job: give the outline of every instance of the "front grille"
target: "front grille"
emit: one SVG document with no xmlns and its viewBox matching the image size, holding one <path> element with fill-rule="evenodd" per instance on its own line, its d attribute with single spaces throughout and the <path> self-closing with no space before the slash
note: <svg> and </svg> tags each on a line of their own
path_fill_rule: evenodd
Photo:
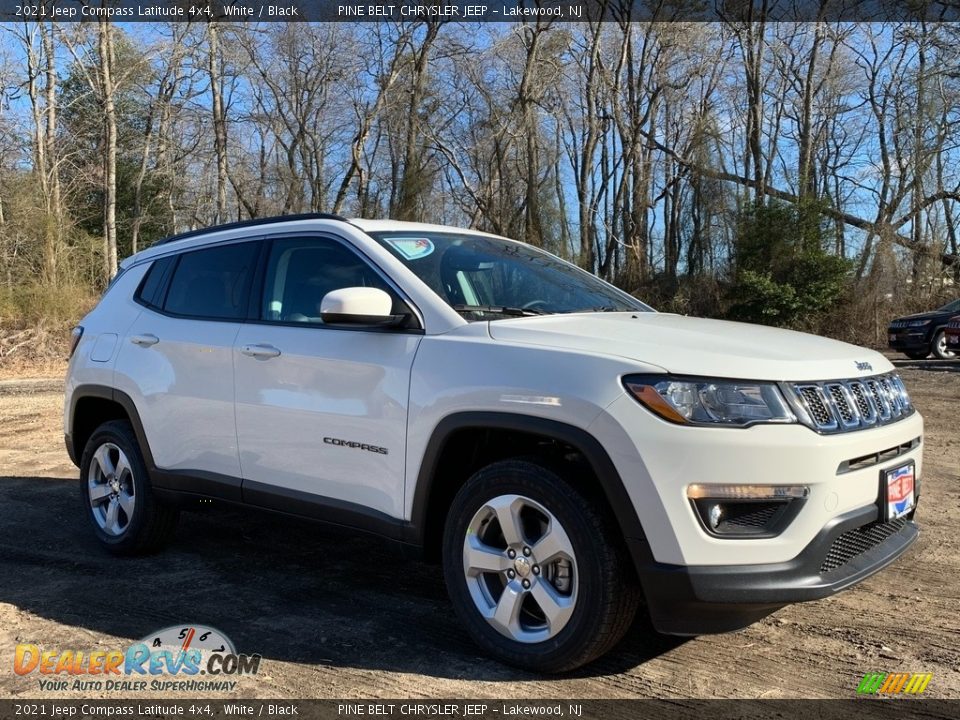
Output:
<svg viewBox="0 0 960 720">
<path fill-rule="evenodd" d="M 876 522 L 847 531 L 836 538 L 830 548 L 820 567 L 820 573 L 828 573 L 841 567 L 853 559 L 878 545 L 899 532 L 905 527 L 907 520 L 902 518 L 886 522 Z"/>
<path fill-rule="evenodd" d="M 789 384 L 792 392 L 791 400 L 804 422 L 817 431 L 825 433 L 852 431 L 892 423 L 912 414 L 914 410 L 900 377 L 894 373 L 863 379 L 843 380 Z"/>
</svg>

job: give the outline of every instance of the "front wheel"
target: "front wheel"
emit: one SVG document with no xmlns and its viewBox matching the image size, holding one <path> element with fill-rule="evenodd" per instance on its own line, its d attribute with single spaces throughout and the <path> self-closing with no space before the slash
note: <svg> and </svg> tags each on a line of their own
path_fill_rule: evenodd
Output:
<svg viewBox="0 0 960 720">
<path fill-rule="evenodd" d="M 946 339 L 945 331 L 941 328 L 936 334 L 933 341 L 932 348 L 934 356 L 941 360 L 949 360 L 957 357 L 957 353 L 948 349 Z"/>
<path fill-rule="evenodd" d="M 152 493 L 143 456 L 132 427 L 128 421 L 115 420 L 103 424 L 92 434 L 85 447 L 81 462 L 80 493 L 85 512 L 100 543 L 110 552 L 120 555 L 146 554 L 162 547 L 171 537 L 178 520 L 178 511 L 158 502 Z"/>
<path fill-rule="evenodd" d="M 446 584 L 457 613 L 474 640 L 491 655 L 504 662 L 539 672 L 570 671 L 606 653 L 618 642 L 634 620 L 639 594 L 621 539 L 611 531 L 617 526 L 604 504 L 580 493 L 555 473 L 534 462 L 513 460 L 493 463 L 472 476 L 454 499 L 445 528 L 443 563 Z"/>
</svg>

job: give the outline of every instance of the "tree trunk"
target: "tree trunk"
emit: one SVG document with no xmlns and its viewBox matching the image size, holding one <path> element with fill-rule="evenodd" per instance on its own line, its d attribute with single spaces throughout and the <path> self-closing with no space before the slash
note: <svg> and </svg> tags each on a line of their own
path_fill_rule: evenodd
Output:
<svg viewBox="0 0 960 720">
<path fill-rule="evenodd" d="M 227 135 L 226 120 L 222 90 L 222 71 L 219 44 L 219 27 L 215 21 L 210 21 L 207 26 L 209 39 L 208 72 L 212 103 L 212 115 L 214 130 L 214 139 L 217 168 L 216 213 L 213 219 L 214 225 L 227 221 L 227 189 L 228 179 L 227 156 Z"/>
<path fill-rule="evenodd" d="M 47 241 L 45 249 L 45 280 L 53 285 L 58 282 L 58 257 L 63 244 L 63 213 L 58 152 L 57 147 L 57 75 L 53 42 L 53 29 L 42 21 L 39 26 L 44 52 L 46 122 L 44 142 L 45 146 L 46 166 L 44 170 L 48 179 L 47 212 Z"/>
<path fill-rule="evenodd" d="M 114 101 L 113 56 L 112 24 L 108 21 L 100 21 L 99 26 L 98 48 L 104 116 L 104 159 L 105 163 L 103 183 L 104 199 L 104 280 L 107 284 L 116 273 L 118 268 L 116 222 L 116 203 L 117 121 Z"/>
<path fill-rule="evenodd" d="M 426 33 L 419 49 L 414 58 L 407 116 L 407 123 L 402 174 L 398 196 L 396 217 L 400 220 L 421 220 L 419 209 L 422 205 L 422 196 L 428 184 L 426 163 L 421 140 L 421 123 L 420 112 L 424 97 L 431 49 L 440 27 L 440 22 L 433 21 L 426 23 Z"/>
</svg>

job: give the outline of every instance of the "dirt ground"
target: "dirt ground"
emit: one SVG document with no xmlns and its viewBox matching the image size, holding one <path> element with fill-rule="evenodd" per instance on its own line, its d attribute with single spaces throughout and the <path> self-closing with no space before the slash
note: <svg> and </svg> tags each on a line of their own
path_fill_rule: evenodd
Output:
<svg viewBox="0 0 960 720">
<path fill-rule="evenodd" d="M 897 362 L 926 422 L 923 495 L 918 516 L 923 534 L 908 554 L 889 569 L 836 598 L 788 607 L 741 633 L 684 640 L 655 635 L 642 619 L 613 653 L 572 676 L 542 678 L 485 659 L 455 621 L 437 568 L 401 558 L 377 541 L 326 536 L 314 526 L 270 515 L 227 510 L 185 514 L 172 547 L 155 557 L 120 560 L 99 550 L 81 515 L 75 469 L 62 449 L 61 396 L 55 382 L 41 382 L 13 395 L 9 383 L 0 384 L 0 697 L 82 697 L 76 692 L 41 692 L 35 675 L 23 679 L 10 672 L 16 644 L 28 641 L 49 649 L 114 649 L 166 626 L 194 622 L 222 629 L 242 652 L 263 655 L 259 675 L 243 678 L 232 696 L 252 698 L 446 697 L 615 698 L 641 697 L 852 698 L 864 672 L 933 672 L 926 696 L 960 699 L 960 362 Z M 129 697 L 130 693 L 100 692 L 91 697 Z"/>
</svg>

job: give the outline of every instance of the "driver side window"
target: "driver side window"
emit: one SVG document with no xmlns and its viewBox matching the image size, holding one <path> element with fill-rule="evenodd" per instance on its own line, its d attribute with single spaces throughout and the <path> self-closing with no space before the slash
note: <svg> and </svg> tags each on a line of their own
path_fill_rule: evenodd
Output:
<svg viewBox="0 0 960 720">
<path fill-rule="evenodd" d="M 357 254 L 336 241 L 322 238 L 302 237 L 276 240 L 272 242 L 265 275 L 261 319 L 275 322 L 321 324 L 321 303 L 325 295 L 331 291 L 349 287 L 372 287 L 387 291 L 392 297 L 396 294 L 373 269 Z"/>
</svg>

